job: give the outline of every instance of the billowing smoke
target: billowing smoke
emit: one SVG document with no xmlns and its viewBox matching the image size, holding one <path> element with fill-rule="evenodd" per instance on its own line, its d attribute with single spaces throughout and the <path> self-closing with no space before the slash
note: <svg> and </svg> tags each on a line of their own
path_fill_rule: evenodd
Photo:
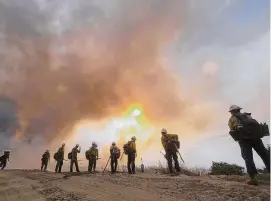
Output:
<svg viewBox="0 0 271 201">
<path fill-rule="evenodd" d="M 15 102 L 18 106 L 18 121 L 20 121 L 21 131 L 28 139 L 33 139 L 38 136 L 44 138 L 48 142 L 64 140 L 69 132 L 78 121 L 86 119 L 96 122 L 116 116 L 132 104 L 141 104 L 147 117 L 156 125 L 162 125 L 185 131 L 203 132 L 216 116 L 207 116 L 208 107 L 194 101 L 185 100 L 182 95 L 182 91 L 178 77 L 167 57 L 168 48 L 182 32 L 182 25 L 188 3 L 184 1 L 102 1 L 98 4 L 93 1 L 58 1 L 10 0 L 0 2 L 0 94 Z"/>
</svg>

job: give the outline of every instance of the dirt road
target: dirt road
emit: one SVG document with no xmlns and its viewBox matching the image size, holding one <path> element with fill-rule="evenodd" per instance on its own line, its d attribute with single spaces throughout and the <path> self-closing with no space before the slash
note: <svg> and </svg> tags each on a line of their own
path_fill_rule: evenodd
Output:
<svg viewBox="0 0 271 201">
<path fill-rule="evenodd" d="M 239 178 L 220 177 L 212 176 L 191 177 L 184 175 L 173 177 L 151 173 L 140 173 L 136 175 L 128 175 L 123 173 L 119 173 L 115 175 L 97 173 L 90 175 L 86 173 L 67 173 L 57 174 L 50 172 L 45 173 L 33 170 L 7 170 L 0 172 L 0 201 L 92 201 L 184 201 L 195 200 L 218 201 L 259 200 L 269 200 L 270 194 L 270 185 L 269 181 L 262 181 L 260 187 L 250 186 L 243 183 L 243 178 L 241 179 L 242 182 L 231 180 L 240 180 Z"/>
</svg>

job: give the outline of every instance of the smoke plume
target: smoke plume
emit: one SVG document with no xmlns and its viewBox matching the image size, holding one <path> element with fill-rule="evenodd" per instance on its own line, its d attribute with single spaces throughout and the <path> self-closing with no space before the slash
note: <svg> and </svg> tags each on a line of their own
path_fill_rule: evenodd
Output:
<svg viewBox="0 0 271 201">
<path fill-rule="evenodd" d="M 198 96 L 194 93 L 193 100 L 186 100 L 182 94 L 182 88 L 179 77 L 167 57 L 168 50 L 182 32 L 182 23 L 185 23 L 186 9 L 190 4 L 185 1 L 112 1 L 108 2 L 100 1 L 100 5 L 93 1 L 41 1 L 27 0 L 23 2 L 18 0 L 0 1 L 0 94 L 17 104 L 16 117 L 20 125 L 20 131 L 25 138 L 29 139 L 44 138 L 46 143 L 65 140 L 74 126 L 81 120 L 88 120 L 97 122 L 117 116 L 132 104 L 140 104 L 144 109 L 144 113 L 153 124 L 162 127 L 168 127 L 191 134 L 205 131 L 214 119 L 216 115 L 208 116 L 209 107 L 196 101 Z M 151 139 L 146 143 L 151 144 Z"/>
<path fill-rule="evenodd" d="M 29 0 L 22 4 L 18 1 L 7 1 L 1 2 L 1 41 L 2 45 L 1 74 L 7 80 L 1 83 L 1 93 L 15 101 L 20 105 L 19 116 L 25 126 L 24 133 L 29 136 L 38 135 L 46 136 L 50 141 L 58 135 L 64 135 L 79 119 L 88 119 L 97 121 L 117 114 L 130 104 L 137 103 L 142 104 L 146 111 L 146 115 L 155 122 L 174 122 L 177 118 L 179 122 L 187 117 L 187 108 L 192 107 L 190 103 L 182 99 L 180 86 L 174 72 L 166 62 L 164 54 L 167 48 L 174 40 L 175 35 L 181 30 L 179 18 L 181 18 L 180 9 L 184 3 L 171 2 L 166 4 L 161 1 L 130 3 L 121 2 L 121 7 L 113 12 L 104 13 L 102 9 L 93 5 L 91 1 L 80 1 L 80 3 L 68 3 L 64 1 L 41 3 Z M 209 122 L 204 122 L 203 128 Z"/>
</svg>

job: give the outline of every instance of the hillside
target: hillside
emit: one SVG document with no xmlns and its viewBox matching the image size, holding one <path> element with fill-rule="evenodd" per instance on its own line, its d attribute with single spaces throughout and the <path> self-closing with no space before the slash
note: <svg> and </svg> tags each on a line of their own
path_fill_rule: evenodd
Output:
<svg viewBox="0 0 271 201">
<path fill-rule="evenodd" d="M 123 173 L 119 173 L 115 175 L 111 175 L 108 173 L 98 173 L 89 175 L 88 173 L 66 173 L 58 174 L 50 172 L 40 172 L 36 170 L 8 170 L 0 172 L 0 201 L 92 201 L 178 201 L 197 200 L 220 201 L 269 200 L 270 194 L 270 183 L 268 178 L 262 179 L 260 186 L 249 186 L 243 183 L 245 177 L 207 176 L 195 177 L 183 175 L 173 177 L 152 173 L 139 173 L 135 175 L 130 175 Z"/>
</svg>

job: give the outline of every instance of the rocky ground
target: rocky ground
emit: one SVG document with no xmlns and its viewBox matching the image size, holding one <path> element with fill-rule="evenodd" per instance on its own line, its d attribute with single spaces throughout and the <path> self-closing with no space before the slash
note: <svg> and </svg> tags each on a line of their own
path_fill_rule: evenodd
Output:
<svg viewBox="0 0 271 201">
<path fill-rule="evenodd" d="M 123 173 L 112 175 L 108 173 L 98 173 L 94 174 L 82 173 L 64 173 L 58 174 L 50 172 L 41 172 L 34 170 L 6 170 L 0 172 L 0 201 L 92 201 L 183 201 L 197 200 L 216 201 L 238 201 L 253 200 L 257 201 L 270 199 L 270 186 L 269 177 L 262 178 L 259 186 L 249 186 L 244 183 L 245 177 L 209 176 L 191 176 L 181 175 L 173 177 L 152 173 L 139 173 L 135 175 L 130 175 Z"/>
</svg>

